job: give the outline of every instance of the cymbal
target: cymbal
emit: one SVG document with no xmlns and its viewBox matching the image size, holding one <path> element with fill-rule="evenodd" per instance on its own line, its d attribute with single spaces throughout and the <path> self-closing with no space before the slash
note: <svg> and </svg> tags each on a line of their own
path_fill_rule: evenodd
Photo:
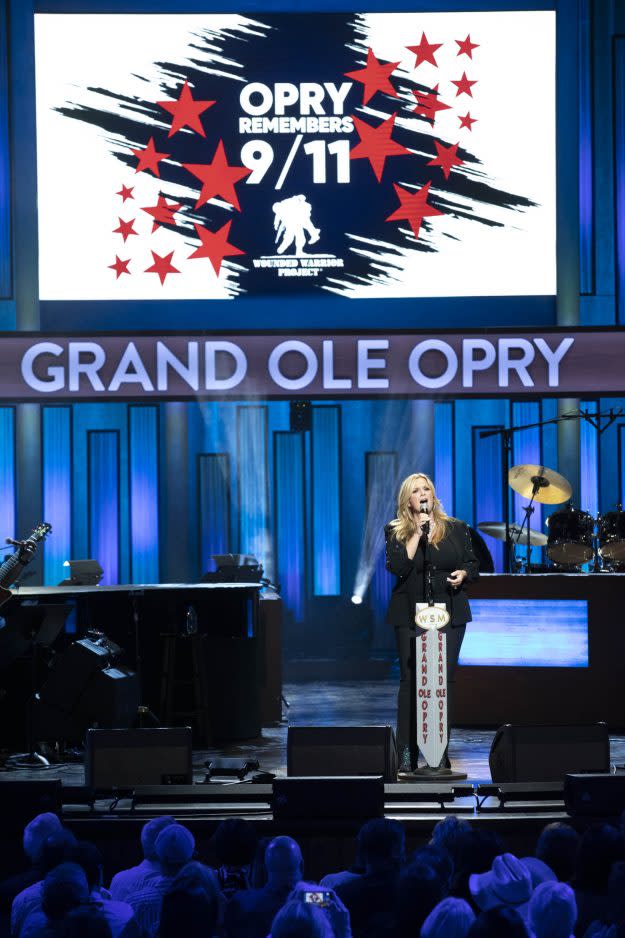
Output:
<svg viewBox="0 0 625 938">
<path fill-rule="evenodd" d="M 506 537 L 506 527 L 505 522 L 482 522 L 476 526 L 481 531 L 487 535 L 499 540 L 505 541 Z M 509 528 L 510 538 L 512 542 L 518 542 L 522 546 L 527 544 L 527 529 L 525 528 L 521 531 L 521 526 L 515 523 L 510 523 Z M 530 546 L 545 546 L 548 542 L 547 536 L 540 532 L 530 529 Z"/>
<path fill-rule="evenodd" d="M 572 488 L 568 481 L 560 474 L 546 467 L 537 465 L 520 465 L 510 468 L 508 476 L 508 482 L 512 489 L 525 498 L 530 499 L 536 485 L 538 487 L 534 495 L 534 500 L 541 503 L 552 504 L 559 504 L 570 499 L 572 494 Z"/>
</svg>

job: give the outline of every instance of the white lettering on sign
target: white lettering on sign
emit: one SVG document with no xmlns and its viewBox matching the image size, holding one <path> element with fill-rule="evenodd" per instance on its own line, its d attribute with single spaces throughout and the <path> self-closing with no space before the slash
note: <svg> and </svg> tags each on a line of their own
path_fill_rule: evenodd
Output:
<svg viewBox="0 0 625 938">
<path fill-rule="evenodd" d="M 345 397 L 361 392 L 409 394 L 417 388 L 430 392 L 467 389 L 467 393 L 519 390 L 532 391 L 536 388 L 571 388 L 571 363 L 563 384 L 560 370 L 577 340 L 572 336 L 471 336 L 450 342 L 438 337 L 420 339 L 415 345 L 411 336 L 372 337 L 355 335 L 335 337 L 239 337 L 214 339 L 151 336 L 79 338 L 36 341 L 30 345 L 23 339 L 4 338 L 1 396 L 6 399 L 19 399 L 25 383 L 30 392 L 24 396 L 74 394 L 88 398 L 127 392 L 149 395 L 220 393 L 236 391 L 277 396 L 308 390 L 312 397 L 341 392 Z M 617 387 L 620 378 L 611 376 L 610 387 Z M 280 258 L 280 263 L 299 263 L 296 259 Z M 12 366 L 16 374 L 7 381 Z M 13 340 L 19 352 L 11 351 Z"/>
<path fill-rule="evenodd" d="M 321 115 L 328 113 L 341 116 L 344 112 L 345 99 L 352 86 L 352 82 L 344 82 L 338 86 L 331 82 L 318 83 L 306 82 L 297 85 L 287 82 L 277 82 L 272 87 L 260 82 L 251 82 L 243 87 L 240 94 L 240 106 L 246 114 L 254 116 L 264 115 L 271 111 L 277 115 L 284 115 L 290 107 L 305 117 L 310 114 Z M 327 109 L 325 103 L 326 95 L 329 100 Z"/>
</svg>

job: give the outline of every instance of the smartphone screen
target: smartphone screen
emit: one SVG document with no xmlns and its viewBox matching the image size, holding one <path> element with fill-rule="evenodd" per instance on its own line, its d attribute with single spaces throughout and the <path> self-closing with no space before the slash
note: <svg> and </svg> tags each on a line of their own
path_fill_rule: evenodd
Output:
<svg viewBox="0 0 625 938">
<path fill-rule="evenodd" d="M 326 906 L 330 903 L 331 895 L 330 891 L 320 890 L 316 890 L 314 891 L 305 891 L 304 896 L 304 901 L 308 903 L 315 904 L 319 906 Z"/>
</svg>

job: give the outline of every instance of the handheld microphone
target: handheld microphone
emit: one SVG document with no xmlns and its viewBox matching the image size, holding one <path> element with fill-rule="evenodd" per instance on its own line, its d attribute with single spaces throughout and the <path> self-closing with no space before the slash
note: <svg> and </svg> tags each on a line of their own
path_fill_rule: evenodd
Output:
<svg viewBox="0 0 625 938">
<path fill-rule="evenodd" d="M 431 514 L 430 513 L 427 502 L 425 499 L 420 502 L 420 513 L 424 513 L 427 515 Z"/>
</svg>

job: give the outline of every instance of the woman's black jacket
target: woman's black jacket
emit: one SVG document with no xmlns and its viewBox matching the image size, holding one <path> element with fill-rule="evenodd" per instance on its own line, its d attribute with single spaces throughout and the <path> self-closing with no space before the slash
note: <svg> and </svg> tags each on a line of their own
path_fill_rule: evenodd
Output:
<svg viewBox="0 0 625 938">
<path fill-rule="evenodd" d="M 468 526 L 463 522 L 452 518 L 447 521 L 448 528 L 445 538 L 435 547 L 428 543 L 427 554 L 430 563 L 434 602 L 445 602 L 451 617 L 451 626 L 461 626 L 472 619 L 464 584 L 478 580 L 478 563 L 472 545 Z M 417 602 L 426 601 L 423 592 L 423 551 L 419 545 L 413 559 L 408 558 L 405 545 L 397 540 L 390 525 L 385 525 L 386 551 L 386 568 L 397 577 L 387 612 L 386 621 L 393 626 L 414 627 L 415 607 Z M 453 588 L 446 580 L 450 573 L 457 569 L 465 569 L 468 575 L 461 588 Z"/>
</svg>

